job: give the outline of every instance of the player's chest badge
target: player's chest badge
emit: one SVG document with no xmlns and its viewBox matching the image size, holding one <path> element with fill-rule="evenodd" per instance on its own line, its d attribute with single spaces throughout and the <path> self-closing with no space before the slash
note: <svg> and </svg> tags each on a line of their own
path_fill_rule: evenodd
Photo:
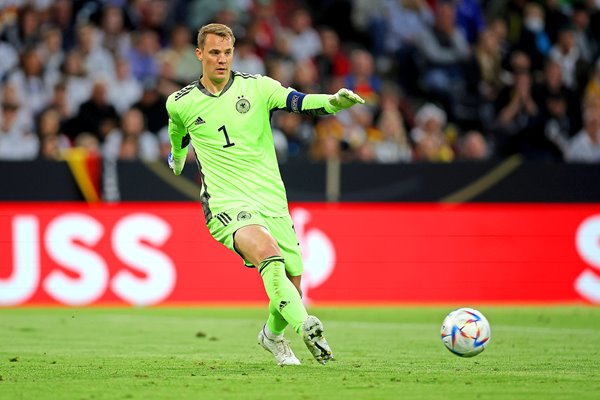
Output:
<svg viewBox="0 0 600 400">
<path fill-rule="evenodd" d="M 250 102 L 246 99 L 242 96 L 238 96 L 238 100 L 235 105 L 236 109 L 239 113 L 244 114 L 248 112 L 250 110 L 251 106 Z"/>
</svg>

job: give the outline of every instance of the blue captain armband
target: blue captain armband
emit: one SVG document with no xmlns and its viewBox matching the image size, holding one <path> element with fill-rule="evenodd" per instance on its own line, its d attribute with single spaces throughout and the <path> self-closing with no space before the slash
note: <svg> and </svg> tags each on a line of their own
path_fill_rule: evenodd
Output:
<svg viewBox="0 0 600 400">
<path fill-rule="evenodd" d="M 295 91 L 293 91 L 288 94 L 286 101 L 286 107 L 287 111 L 295 113 L 302 113 L 302 105 L 304 98 L 307 94 Z"/>
</svg>

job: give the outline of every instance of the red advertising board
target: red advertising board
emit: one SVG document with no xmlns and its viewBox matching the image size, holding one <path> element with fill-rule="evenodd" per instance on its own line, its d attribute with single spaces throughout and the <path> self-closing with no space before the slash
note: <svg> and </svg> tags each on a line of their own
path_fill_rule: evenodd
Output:
<svg viewBox="0 0 600 400">
<path fill-rule="evenodd" d="M 423 204 L 335 204 L 292 204 L 290 208 L 305 260 L 304 288 L 307 299 L 316 303 L 553 302 L 577 302 L 600 303 L 600 205 L 485 204 L 455 205 Z M 240 259 L 211 238 L 205 226 L 200 206 L 195 203 L 135 203 L 88 205 L 76 203 L 1 203 L 0 208 L 0 305 L 53 304 L 76 305 L 126 304 L 141 305 L 263 302 L 266 298 L 256 270 L 243 267 Z"/>
</svg>

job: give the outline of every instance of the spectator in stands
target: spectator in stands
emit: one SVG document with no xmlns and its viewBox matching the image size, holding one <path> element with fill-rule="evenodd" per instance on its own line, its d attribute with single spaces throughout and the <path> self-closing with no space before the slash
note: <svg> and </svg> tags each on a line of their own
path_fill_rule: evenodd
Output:
<svg viewBox="0 0 600 400">
<path fill-rule="evenodd" d="M 566 115 L 569 120 L 568 124 L 574 132 L 580 129 L 581 125 L 581 113 L 580 102 L 575 92 L 567 87 L 563 84 L 561 67 L 556 61 L 549 59 L 546 63 L 541 81 L 533 85 L 533 95 L 536 102 L 545 116 L 551 114 L 547 108 L 547 100 L 549 96 L 555 99 L 562 98 L 566 103 Z"/>
<path fill-rule="evenodd" d="M 597 0 L 585 0 L 584 4 L 589 18 L 589 29 L 590 37 L 598 41 L 600 40 L 600 5 Z M 600 48 L 597 48 L 597 52 L 595 55 L 596 57 L 600 56 Z M 599 47 L 600 43 L 597 43 Z"/>
<path fill-rule="evenodd" d="M 490 29 L 485 29 L 480 35 L 475 50 L 475 57 L 478 65 L 480 81 L 480 93 L 488 101 L 495 99 L 502 85 L 501 77 L 502 62 L 500 52 L 500 42 L 494 32 Z"/>
<path fill-rule="evenodd" d="M 236 15 L 247 14 L 252 3 L 251 1 L 225 0 L 216 1 L 214 0 L 190 0 L 187 9 L 187 26 L 202 26 L 209 22 L 217 22 L 215 17 L 222 9 L 227 9 Z M 240 32 L 236 29 L 233 30 L 237 37 Z M 239 24 L 234 24 L 233 29 Z"/>
<path fill-rule="evenodd" d="M 133 76 L 139 81 L 143 82 L 156 79 L 159 72 L 159 65 L 155 56 L 160 49 L 159 35 L 155 32 L 150 30 L 145 30 L 134 33 L 134 44 L 127 56 L 130 64 Z"/>
<path fill-rule="evenodd" d="M 232 63 L 232 69 L 234 70 L 251 74 L 256 74 L 265 75 L 266 69 L 263 60 L 256 54 L 253 43 L 246 38 L 241 38 L 240 40 L 236 40 L 234 53 Z"/>
<path fill-rule="evenodd" d="M 490 2 L 488 6 L 500 5 L 499 9 L 497 9 L 495 13 L 491 13 L 495 16 L 501 16 L 505 19 L 507 28 L 507 39 L 511 46 L 516 45 L 521 35 L 521 31 L 523 27 L 524 11 L 525 6 L 529 3 L 529 0 L 509 0 L 505 2 Z"/>
<path fill-rule="evenodd" d="M 61 125 L 61 117 L 60 112 L 55 108 L 51 107 L 44 110 L 38 118 L 37 131 L 40 143 L 39 158 L 49 160 L 62 160 L 65 151 L 71 147 L 71 143 L 68 137 L 62 132 Z"/>
<path fill-rule="evenodd" d="M 499 56 L 503 64 L 508 60 L 511 49 L 507 37 L 507 29 L 506 22 L 501 18 L 495 18 L 488 23 L 487 26 L 491 31 L 494 35 L 499 44 Z"/>
<path fill-rule="evenodd" d="M 423 86 L 429 98 L 439 101 L 447 112 L 453 117 L 452 106 L 464 93 L 465 87 L 463 65 L 468 61 L 470 54 L 470 48 L 462 32 L 457 28 L 455 20 L 456 12 L 455 5 L 447 0 L 439 3 L 436 9 L 434 26 L 424 31 L 418 40 L 420 50 L 424 57 L 426 65 L 423 75 Z"/>
<path fill-rule="evenodd" d="M 191 32 L 185 25 L 176 25 L 171 32 L 169 45 L 168 45 L 158 53 L 157 58 L 162 62 L 168 61 L 173 66 L 173 79 L 183 87 L 200 76 L 201 65 L 195 56 L 195 49 L 192 43 Z M 236 45 L 236 51 L 238 50 Z"/>
<path fill-rule="evenodd" d="M 76 117 L 74 122 L 70 128 L 69 136 L 73 138 L 79 133 L 85 131 L 93 133 L 101 143 L 103 142 L 107 134 L 118 124 L 119 116 L 113 105 L 109 102 L 108 95 L 108 85 L 105 79 L 96 79 L 93 85 L 92 94 L 90 100 L 82 104 Z"/>
<path fill-rule="evenodd" d="M 489 158 L 490 154 L 489 147 L 484 135 L 478 131 L 472 130 L 467 132 L 461 137 L 458 140 L 456 151 L 456 156 L 457 160 L 466 161 L 481 161 Z"/>
<path fill-rule="evenodd" d="M 310 153 L 310 158 L 314 161 L 324 161 L 331 160 L 348 161 L 352 159 L 352 155 L 347 144 L 341 141 L 344 134 L 345 127 L 336 116 L 320 117 L 315 127 L 315 138 L 311 144 Z"/>
<path fill-rule="evenodd" d="M 253 1 L 252 19 L 246 33 L 248 38 L 254 43 L 257 54 L 264 60 L 269 53 L 275 46 L 276 36 L 282 29 L 282 24 L 275 11 L 275 1 Z"/>
<path fill-rule="evenodd" d="M 96 136 L 89 132 L 80 132 L 76 137 L 74 141 L 74 147 L 81 148 L 86 150 L 88 154 L 93 155 L 101 155 L 101 147 L 99 142 Z"/>
<path fill-rule="evenodd" d="M 501 79 L 502 63 L 499 38 L 491 28 L 486 28 L 481 33 L 477 42 L 474 53 L 477 71 L 476 75 L 477 83 L 477 96 L 473 96 L 479 100 L 479 115 L 480 121 L 484 129 L 489 128 L 494 118 L 495 113 L 494 108 L 494 104 L 500 91 L 503 87 L 503 83 Z"/>
<path fill-rule="evenodd" d="M 138 29 L 152 31 L 157 33 L 160 46 L 166 45 L 169 39 L 169 32 L 172 28 L 171 7 L 177 2 L 164 0 L 151 0 L 139 2 L 141 13 L 138 15 L 141 17 L 139 21 Z"/>
<path fill-rule="evenodd" d="M 573 31 L 575 46 L 578 50 L 583 60 L 588 64 L 592 63 L 594 60 L 594 56 L 597 55 L 600 38 L 591 36 L 589 27 L 590 23 L 590 17 L 584 3 L 578 2 L 574 2 L 572 7 L 571 22 L 573 27 Z"/>
<path fill-rule="evenodd" d="M 107 159 L 157 161 L 160 154 L 160 146 L 157 136 L 146 129 L 143 115 L 138 109 L 132 109 L 125 112 L 122 117 L 120 127 L 112 130 L 108 133 L 102 147 L 102 153 Z"/>
<path fill-rule="evenodd" d="M 19 58 L 18 53 L 13 46 L 9 43 L 0 40 L 0 58 L 2 61 L 0 64 L 0 82 L 4 82 L 7 75 L 17 66 L 19 62 Z"/>
<path fill-rule="evenodd" d="M 102 47 L 110 52 L 114 58 L 125 57 L 131 49 L 131 36 L 125 26 L 124 10 L 116 5 L 107 4 L 102 11 L 101 28 L 99 40 Z"/>
<path fill-rule="evenodd" d="M 434 19 L 432 11 L 425 0 L 393 0 L 383 2 L 382 15 L 375 18 L 381 18 L 381 22 L 374 21 L 371 31 L 375 33 L 373 41 L 383 43 L 384 53 L 393 60 L 397 68 L 397 77 L 399 83 L 406 92 L 414 94 L 418 93 L 419 63 L 417 56 L 418 40 L 433 23 Z"/>
<path fill-rule="evenodd" d="M 600 163 L 600 109 L 596 108 L 586 108 L 584 112 L 584 128 L 574 136 L 570 141 L 565 154 L 565 159 L 570 162 Z"/>
<path fill-rule="evenodd" d="M 56 88 L 56 85 L 64 85 L 66 91 L 64 102 L 67 106 L 69 118 L 77 115 L 81 104 L 90 99 L 92 87 L 92 82 L 85 69 L 80 53 L 76 50 L 72 50 L 66 54 L 64 61 L 61 67 L 60 74 L 49 81 L 48 84 Z"/>
<path fill-rule="evenodd" d="M 278 158 L 278 160 L 284 161 L 291 157 L 296 157 L 301 156 L 307 153 L 311 141 L 313 140 L 314 132 L 312 125 L 302 115 L 294 113 L 276 113 L 273 118 L 275 146 Z"/>
<path fill-rule="evenodd" d="M 154 84 L 157 92 L 162 96 L 167 97 L 172 93 L 191 83 L 192 81 L 184 83 L 178 81 L 176 77 L 175 67 L 173 62 L 167 58 L 163 58 L 159 60 L 159 73 Z"/>
<path fill-rule="evenodd" d="M 568 107 L 567 100 L 562 92 L 549 94 L 545 99 L 545 104 L 543 108 L 543 136 L 544 140 L 541 144 L 548 157 L 558 161 L 562 161 L 564 154 L 567 150 L 569 141 L 571 136 L 572 124 L 567 112 Z"/>
<path fill-rule="evenodd" d="M 116 61 L 116 68 L 115 79 L 108 82 L 109 84 L 109 99 L 111 103 L 115 108 L 119 114 L 122 114 L 141 98 L 143 90 L 142 88 L 142 84 L 133 77 L 131 73 L 129 64 L 127 59 L 123 58 L 118 58 Z"/>
<path fill-rule="evenodd" d="M 529 129 L 534 129 L 539 122 L 539 108 L 533 98 L 532 89 L 532 79 L 529 70 L 520 68 L 513 71 L 514 84 L 504 88 L 500 93 L 496 102 L 496 111 L 497 117 L 494 132 L 496 150 L 501 155 L 515 154 L 521 148 L 523 136 Z"/>
<path fill-rule="evenodd" d="M 351 54 L 350 60 L 351 64 L 351 70 L 349 74 L 345 76 L 343 85 L 363 98 L 367 104 L 373 107 L 377 107 L 379 102 L 379 98 L 382 87 L 381 79 L 375 71 L 374 66 L 374 61 L 372 56 L 368 51 L 361 49 L 355 49 Z"/>
<path fill-rule="evenodd" d="M 318 82 L 318 72 L 315 65 L 310 59 L 296 63 L 293 73 L 291 87 L 293 87 L 297 90 L 303 93 L 319 93 L 320 88 Z"/>
<path fill-rule="evenodd" d="M 144 84 L 142 96 L 139 101 L 132 106 L 132 107 L 141 111 L 144 116 L 146 122 L 146 126 L 149 131 L 156 134 L 168 123 L 168 115 L 165 108 L 166 98 L 158 91 L 156 83 L 153 81 L 148 81 Z"/>
<path fill-rule="evenodd" d="M 388 14 L 384 8 L 387 4 L 389 0 L 353 0 L 351 6 L 351 14 L 350 16 L 352 25 L 358 35 L 366 38 L 365 43 L 368 47 L 379 65 L 383 64 L 382 70 L 390 64 L 390 54 L 386 54 L 385 43 L 386 39 L 386 35 L 391 34 L 385 24 L 384 17 Z"/>
<path fill-rule="evenodd" d="M 54 0 L 49 10 L 49 18 L 52 23 L 57 26 L 62 33 L 63 39 L 63 50 L 70 51 L 75 46 L 76 38 L 76 33 L 74 24 L 75 20 L 74 9 L 73 11 L 74 2 L 70 0 Z"/>
<path fill-rule="evenodd" d="M 480 5 L 480 1 L 476 0 L 456 0 L 456 18 L 457 24 L 463 32 L 469 44 L 474 45 L 478 40 L 480 32 L 484 29 L 485 23 L 483 13 Z"/>
<path fill-rule="evenodd" d="M 412 149 L 408 137 L 403 116 L 400 110 L 401 106 L 399 93 L 390 86 L 386 86 L 382 92 L 380 106 L 381 104 L 380 112 L 376 121 L 376 128 L 381 133 L 381 137 L 376 140 L 370 140 L 373 144 L 373 160 L 378 163 L 385 163 L 412 162 Z"/>
<path fill-rule="evenodd" d="M 591 107 L 600 108 L 600 56 L 596 62 L 595 67 L 593 73 L 588 82 L 585 89 L 585 105 Z"/>
<path fill-rule="evenodd" d="M 85 23 L 77 27 L 77 43 L 76 50 L 80 53 L 83 64 L 89 76 L 93 78 L 100 77 L 109 80 L 113 79 L 115 75 L 114 59 L 111 53 L 100 45 L 98 29 L 91 23 Z"/>
<path fill-rule="evenodd" d="M 288 85 L 292 83 L 294 71 L 297 66 L 292 54 L 292 35 L 290 30 L 284 29 L 279 31 L 275 39 L 275 47 L 266 55 L 266 64 L 269 68 L 278 70 L 279 72 L 278 80 L 284 85 Z"/>
<path fill-rule="evenodd" d="M 5 36 L 7 40 L 17 51 L 21 52 L 35 47 L 40 42 L 40 33 L 41 23 L 40 14 L 33 5 L 28 4 L 18 9 L 16 21 L 4 28 L 5 30 Z"/>
<path fill-rule="evenodd" d="M 415 147 L 415 152 L 414 156 L 416 161 L 444 162 L 451 162 L 454 158 L 454 153 L 450 144 L 447 140 L 445 136 L 444 130 L 446 126 L 446 113 L 440 108 L 431 103 L 427 103 L 420 108 L 415 116 L 416 126 L 411 130 L 410 135 Z"/>
<path fill-rule="evenodd" d="M 373 108 L 362 104 L 353 107 L 347 114 L 342 117 L 346 125 L 344 130 L 343 143 L 348 146 L 350 150 L 353 154 L 353 158 L 365 162 L 371 162 L 375 161 L 374 143 L 383 140 L 383 135 L 374 124 L 374 112 Z"/>
<path fill-rule="evenodd" d="M 49 102 L 48 107 L 54 108 L 59 113 L 61 121 L 61 126 L 66 129 L 67 122 L 76 114 L 71 111 L 69 104 L 69 101 L 67 97 L 67 89 L 66 85 L 64 81 L 59 81 L 54 87 L 52 91 L 52 96 Z"/>
<path fill-rule="evenodd" d="M 37 46 L 37 50 L 40 57 L 44 64 L 44 82 L 50 87 L 59 80 L 61 67 L 64 61 L 65 53 L 62 48 L 63 39 L 62 36 L 62 32 L 55 26 L 50 26 L 42 30 L 43 41 Z"/>
<path fill-rule="evenodd" d="M 315 56 L 314 61 L 317 68 L 320 92 L 328 92 L 332 89 L 332 81 L 336 81 L 333 85 L 341 87 L 341 79 L 350 73 L 350 62 L 348 58 L 341 49 L 339 37 L 337 33 L 331 29 L 324 28 L 319 30 L 321 41 L 321 52 Z"/>
<path fill-rule="evenodd" d="M 20 68 L 13 71 L 8 78 L 8 82 L 15 87 L 20 103 L 28 109 L 32 116 L 40 112 L 49 103 L 49 95 L 46 84 L 44 80 L 42 61 L 37 51 L 33 48 L 24 51 L 21 56 Z"/>
<path fill-rule="evenodd" d="M 560 29 L 558 41 L 552 48 L 549 55 L 550 58 L 555 61 L 561 66 L 563 82 L 567 88 L 577 91 L 579 87 L 579 83 L 578 80 L 587 67 L 585 61 L 582 57 L 580 52 L 576 45 L 574 32 L 572 26 L 567 26 Z"/>
<path fill-rule="evenodd" d="M 539 4 L 533 3 L 528 3 L 524 9 L 524 16 L 523 27 L 516 47 L 530 56 L 531 65 L 532 71 L 542 71 L 544 64 L 544 60 L 550 51 L 552 44 L 548 36 L 545 31 L 544 12 L 543 8 Z"/>
<path fill-rule="evenodd" d="M 291 33 L 291 53 L 293 58 L 297 61 L 303 61 L 315 57 L 321 50 L 321 46 L 319 36 L 317 32 L 312 25 L 312 17 L 306 9 L 300 8 L 293 12 L 290 23 Z"/>
<path fill-rule="evenodd" d="M 383 7 L 383 20 L 385 36 L 383 38 L 385 52 L 391 55 L 395 54 L 399 51 L 404 51 L 415 46 L 422 34 L 433 24 L 434 20 L 433 14 L 426 0 L 393 0 L 384 2 Z"/>
<path fill-rule="evenodd" d="M 23 110 L 17 102 L 4 96 L 4 100 L 1 105 L 0 116 L 0 160 L 33 160 L 37 155 L 39 147 L 39 140 L 32 132 L 29 113 Z"/>
<path fill-rule="evenodd" d="M 544 22 L 545 30 L 549 38 L 551 43 L 555 43 L 558 39 L 558 34 L 561 28 L 567 24 L 569 19 L 563 10 L 563 7 L 560 0 L 545 0 L 543 5 L 544 9 L 544 16 L 545 14 Z"/>
</svg>

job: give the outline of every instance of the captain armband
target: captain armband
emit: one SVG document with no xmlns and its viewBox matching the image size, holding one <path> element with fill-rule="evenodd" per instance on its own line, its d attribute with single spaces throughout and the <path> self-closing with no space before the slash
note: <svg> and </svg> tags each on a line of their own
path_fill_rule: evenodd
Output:
<svg viewBox="0 0 600 400">
<path fill-rule="evenodd" d="M 302 113 L 302 104 L 306 94 L 297 91 L 293 91 L 288 94 L 286 101 L 286 107 L 287 111 L 295 113 Z"/>
</svg>

